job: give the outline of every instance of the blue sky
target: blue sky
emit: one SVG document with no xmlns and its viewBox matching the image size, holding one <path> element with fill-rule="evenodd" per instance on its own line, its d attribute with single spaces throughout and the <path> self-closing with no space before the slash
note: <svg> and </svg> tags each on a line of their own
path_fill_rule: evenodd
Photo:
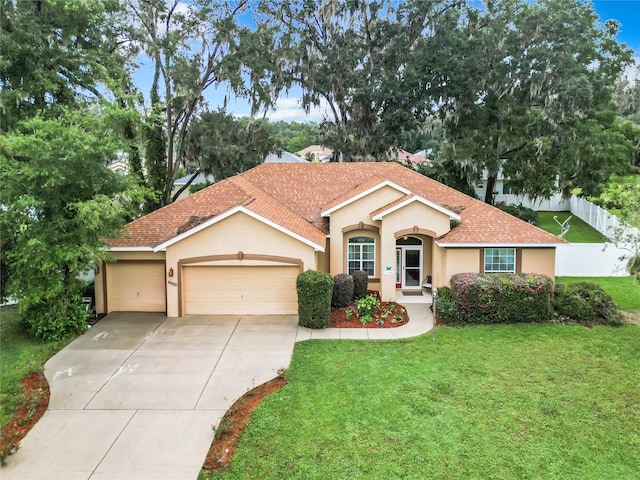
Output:
<svg viewBox="0 0 640 480">
<path fill-rule="evenodd" d="M 613 19 L 622 23 L 617 39 L 634 50 L 637 63 L 640 68 L 640 0 L 592 0 L 593 6 L 602 23 L 609 19 Z M 290 92 L 289 96 L 280 98 L 276 110 L 267 112 L 267 117 L 274 121 L 282 120 L 289 121 L 322 121 L 322 108 L 315 109 L 307 116 L 299 104 L 300 89 L 295 89 Z M 211 87 L 204 93 L 210 108 L 215 109 L 222 105 L 225 94 L 230 98 L 227 104 L 227 111 L 239 116 L 247 116 L 251 111 L 245 99 L 235 99 L 232 94 L 223 87 L 216 89 Z M 150 68 L 146 65 L 136 71 L 134 75 L 134 82 L 147 96 L 150 86 Z"/>
</svg>

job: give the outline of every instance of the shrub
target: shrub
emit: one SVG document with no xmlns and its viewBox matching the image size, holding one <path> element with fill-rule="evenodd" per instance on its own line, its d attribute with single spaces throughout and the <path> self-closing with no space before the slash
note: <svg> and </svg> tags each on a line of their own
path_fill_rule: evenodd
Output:
<svg viewBox="0 0 640 480">
<path fill-rule="evenodd" d="M 354 299 L 358 300 L 363 298 L 367 295 L 368 281 L 368 273 L 363 270 L 359 270 L 354 272 L 352 276 L 354 284 Z"/>
<path fill-rule="evenodd" d="M 457 305 L 458 321 L 464 323 L 488 324 L 493 323 L 537 322 L 546 322 L 551 320 L 553 315 L 553 283 L 551 279 L 543 275 L 533 274 L 486 274 L 466 273 L 453 276 L 451 280 L 451 298 Z"/>
<path fill-rule="evenodd" d="M 357 301 L 356 304 L 361 321 L 363 318 L 371 321 L 372 318 L 380 304 L 380 302 L 375 296 L 369 295 L 364 298 Z M 364 321 L 361 323 L 369 323 Z"/>
<path fill-rule="evenodd" d="M 435 315 L 437 323 L 446 324 L 454 324 L 459 322 L 458 306 L 452 299 L 451 289 L 448 286 L 438 287 L 435 303 Z"/>
<path fill-rule="evenodd" d="M 51 302 L 47 304 L 35 304 L 23 307 L 22 314 L 22 319 L 23 325 L 28 334 L 44 341 L 56 341 L 71 337 L 86 330 L 89 315 L 79 296 L 73 296 L 70 300 L 60 299 L 55 302 Z"/>
<path fill-rule="evenodd" d="M 299 325 L 310 328 L 326 328 L 330 320 L 331 312 L 331 303 L 333 288 L 333 279 L 331 275 L 327 273 L 312 270 L 308 270 L 298 275 L 296 284 L 298 299 L 298 303 Z"/>
<path fill-rule="evenodd" d="M 538 225 L 538 216 L 537 212 L 530 208 L 524 207 L 521 203 L 517 205 L 509 205 L 501 204 L 497 205 L 500 209 L 518 218 L 534 225 Z"/>
<path fill-rule="evenodd" d="M 605 292 L 599 285 L 591 282 L 580 282 L 575 284 L 565 285 L 557 285 L 555 289 L 554 301 L 555 311 L 558 316 L 562 319 L 566 319 L 584 325 L 592 326 L 595 325 L 620 325 L 624 323 L 623 317 L 615 305 L 610 295 Z"/>
<path fill-rule="evenodd" d="M 333 308 L 345 308 L 354 299 L 354 279 L 348 274 L 342 273 L 334 276 L 333 293 L 331 304 Z"/>
</svg>

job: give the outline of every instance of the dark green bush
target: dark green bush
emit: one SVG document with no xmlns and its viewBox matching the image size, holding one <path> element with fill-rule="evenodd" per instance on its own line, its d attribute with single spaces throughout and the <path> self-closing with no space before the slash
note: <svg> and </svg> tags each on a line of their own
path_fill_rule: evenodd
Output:
<svg viewBox="0 0 640 480">
<path fill-rule="evenodd" d="M 330 320 L 331 314 L 331 302 L 333 290 L 333 279 L 330 274 L 313 270 L 309 270 L 298 275 L 296 284 L 298 299 L 298 303 L 299 325 L 310 328 L 326 328 Z"/>
<path fill-rule="evenodd" d="M 359 270 L 354 272 L 352 276 L 354 284 L 354 299 L 357 300 L 361 299 L 365 297 L 367 293 L 368 283 L 368 273 L 363 270 Z"/>
<path fill-rule="evenodd" d="M 521 203 L 517 205 L 508 205 L 502 204 L 496 205 L 498 208 L 518 218 L 534 225 L 538 225 L 538 216 L 537 212 L 530 208 L 524 207 Z"/>
<path fill-rule="evenodd" d="M 489 324 L 493 323 L 546 322 L 551 320 L 553 316 L 553 283 L 551 279 L 543 275 L 531 274 L 487 274 L 465 273 L 452 276 L 451 283 L 451 299 L 457 306 L 457 323 Z"/>
<path fill-rule="evenodd" d="M 624 323 L 624 319 L 611 298 L 599 285 L 591 282 L 579 282 L 574 284 L 566 285 L 558 284 L 555 289 L 554 301 L 555 311 L 561 320 L 567 320 L 588 326 L 599 325 L 620 325 Z"/>
<path fill-rule="evenodd" d="M 444 324 L 454 324 L 458 323 L 459 317 L 457 304 L 453 300 L 451 294 L 451 290 L 448 286 L 438 287 L 434 307 L 434 311 L 437 323 Z"/>
<path fill-rule="evenodd" d="M 352 303 L 354 296 L 354 280 L 351 275 L 343 273 L 334 276 L 333 295 L 331 302 L 332 308 L 344 308 L 348 306 L 351 301 Z"/>
<path fill-rule="evenodd" d="M 23 326 L 29 335 L 36 337 L 44 341 L 56 341 L 71 337 L 86 330 L 89 315 L 79 296 L 75 296 L 68 300 L 60 299 L 56 302 L 52 301 L 46 304 L 32 305 L 27 308 L 22 308 L 22 320 Z"/>
</svg>

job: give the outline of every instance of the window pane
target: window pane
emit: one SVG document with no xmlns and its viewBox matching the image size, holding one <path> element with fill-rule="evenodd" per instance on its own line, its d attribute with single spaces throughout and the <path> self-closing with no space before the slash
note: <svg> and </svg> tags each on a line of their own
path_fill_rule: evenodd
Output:
<svg viewBox="0 0 640 480">
<path fill-rule="evenodd" d="M 495 272 L 515 272 L 515 249 L 509 248 L 487 248 L 485 252 L 484 271 L 488 273 Z"/>
</svg>

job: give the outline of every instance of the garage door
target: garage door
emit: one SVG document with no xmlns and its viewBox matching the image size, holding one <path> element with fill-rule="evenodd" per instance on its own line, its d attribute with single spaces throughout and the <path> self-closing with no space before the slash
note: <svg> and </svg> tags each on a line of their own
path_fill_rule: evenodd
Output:
<svg viewBox="0 0 640 480">
<path fill-rule="evenodd" d="M 296 278 L 300 271 L 298 266 L 238 266 L 232 267 L 190 266 L 183 269 L 183 314 L 297 314 Z"/>
<path fill-rule="evenodd" d="M 164 312 L 166 308 L 164 263 L 132 262 L 107 264 L 107 274 L 108 292 L 107 301 L 108 311 L 135 311 Z"/>
</svg>

